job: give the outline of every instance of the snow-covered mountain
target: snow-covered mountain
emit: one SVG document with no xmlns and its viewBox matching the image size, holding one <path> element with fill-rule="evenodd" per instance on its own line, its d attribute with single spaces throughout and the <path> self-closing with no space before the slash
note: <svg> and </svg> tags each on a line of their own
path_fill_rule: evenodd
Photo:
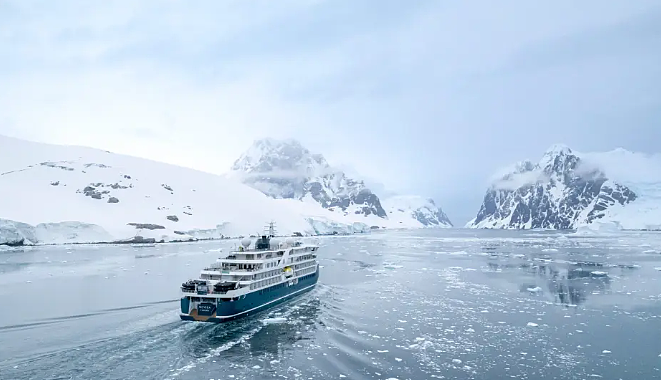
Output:
<svg viewBox="0 0 661 380">
<path fill-rule="evenodd" d="M 578 153 L 563 145 L 554 145 L 544 153 L 540 162 L 522 161 L 498 174 L 494 182 L 487 191 L 477 216 L 465 226 L 471 228 L 518 228 L 571 229 L 597 222 L 612 222 L 620 228 L 633 229 L 655 229 L 661 225 L 661 159 L 657 156 L 648 156 L 619 149 L 602 153 Z"/>
<path fill-rule="evenodd" d="M 369 221 L 370 226 L 387 227 L 450 227 L 451 223 L 443 211 L 430 200 L 417 196 L 396 196 L 383 200 L 365 185 L 364 181 L 351 178 L 341 170 L 331 167 L 321 154 L 312 153 L 297 141 L 292 139 L 285 140 L 259 139 L 232 165 L 230 176 L 238 179 L 269 196 L 278 199 L 294 199 L 315 202 L 330 211 L 345 216 L 363 216 L 359 220 Z"/>
<path fill-rule="evenodd" d="M 410 195 L 404 196 L 394 196 L 384 199 L 383 204 L 390 220 L 404 223 L 405 222 L 412 219 L 427 227 L 452 227 L 452 223 L 448 217 L 439 206 L 437 206 L 433 200 L 419 196 Z"/>
<path fill-rule="evenodd" d="M 310 197 L 327 209 L 340 209 L 345 215 L 349 213 L 385 217 L 386 213 L 381 204 L 380 200 L 363 182 L 349 178 L 341 171 L 332 169 L 321 154 L 312 154 L 296 140 L 287 140 L 279 141 L 272 139 L 262 139 L 256 141 L 232 166 L 232 171 L 240 173 L 244 182 L 253 187 L 274 198 L 299 199 Z"/>
<path fill-rule="evenodd" d="M 193 238 L 216 238 L 261 233 L 268 221 L 275 220 L 280 233 L 321 234 L 366 231 L 370 226 L 340 217 L 316 204 L 273 199 L 246 185 L 219 176 L 190 169 L 89 148 L 38 143 L 0 136 L 0 244 L 16 244 L 83 242 L 109 242 L 138 237 L 159 241 L 186 240 Z"/>
<path fill-rule="evenodd" d="M 306 196 L 296 199 L 283 196 L 277 199 L 231 178 L 134 157 L 83 147 L 45 144 L 0 136 L 0 244 L 42 244 L 135 241 L 171 241 L 246 235 L 261 233 L 267 222 L 274 220 L 281 234 L 302 233 L 312 235 L 319 234 L 364 232 L 374 228 L 414 228 L 426 226 L 412 217 L 403 217 L 412 210 L 402 207 L 401 218 L 388 219 L 379 199 L 361 184 L 339 174 L 317 177 L 317 185 L 311 182 L 300 187 L 292 186 L 293 191 L 307 191 Z M 326 169 L 322 157 L 306 163 Z M 314 195 L 323 202 L 315 200 Z"/>
</svg>

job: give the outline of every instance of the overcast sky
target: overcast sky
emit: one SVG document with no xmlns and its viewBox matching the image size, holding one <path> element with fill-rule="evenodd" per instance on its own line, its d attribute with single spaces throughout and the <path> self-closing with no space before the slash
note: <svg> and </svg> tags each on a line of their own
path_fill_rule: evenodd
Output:
<svg viewBox="0 0 661 380">
<path fill-rule="evenodd" d="M 617 147 L 646 152 L 661 152 L 661 4 L 658 0 L 414 1 L 354 0 L 202 1 L 0 1 L 0 134 L 47 142 L 86 145 L 221 173 L 258 137 L 295 138 L 336 165 L 347 166 L 394 191 L 434 197 L 457 225 L 476 215 L 490 175 L 501 167 L 525 158 L 538 160 L 549 145 L 562 142 L 580 151 L 610 150 Z"/>
</svg>

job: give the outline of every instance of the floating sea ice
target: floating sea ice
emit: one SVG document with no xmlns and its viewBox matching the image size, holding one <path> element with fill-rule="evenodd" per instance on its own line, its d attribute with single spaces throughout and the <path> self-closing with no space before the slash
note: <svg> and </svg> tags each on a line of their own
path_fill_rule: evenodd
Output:
<svg viewBox="0 0 661 380">
<path fill-rule="evenodd" d="M 538 327 L 538 324 L 537 323 L 529 322 L 527 324 L 528 327 Z"/>
<path fill-rule="evenodd" d="M 603 350 L 602 353 L 605 354 L 609 354 L 612 352 L 608 350 Z"/>
<path fill-rule="evenodd" d="M 398 362 L 401 362 L 403 360 L 400 358 L 396 358 L 394 359 Z M 659 355 L 660 356 L 661 358 L 661 355 Z"/>
<path fill-rule="evenodd" d="M 256 365 L 251 368 L 255 369 L 260 369 L 261 368 L 260 365 Z"/>
<path fill-rule="evenodd" d="M 658 271 L 661 271 L 661 267 L 655 267 L 654 269 Z"/>
<path fill-rule="evenodd" d="M 527 291 L 534 293 L 537 293 L 542 291 L 542 288 L 538 286 L 535 287 L 527 288 Z"/>
<path fill-rule="evenodd" d="M 267 318 L 263 320 L 264 325 L 265 324 L 269 324 L 282 323 L 286 322 L 286 318 L 282 317 L 276 317 L 272 318 Z"/>
<path fill-rule="evenodd" d="M 458 359 L 453 359 L 452 362 L 453 363 L 458 365 L 462 363 L 462 360 Z"/>
</svg>

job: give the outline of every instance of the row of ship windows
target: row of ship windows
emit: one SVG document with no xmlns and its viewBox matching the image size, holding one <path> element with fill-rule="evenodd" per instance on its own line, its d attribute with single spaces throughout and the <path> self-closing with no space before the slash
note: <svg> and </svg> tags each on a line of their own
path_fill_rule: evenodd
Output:
<svg viewBox="0 0 661 380">
<path fill-rule="evenodd" d="M 280 281 L 280 277 L 274 277 L 272 278 L 271 278 L 260 281 L 253 283 L 250 285 L 250 289 L 252 290 L 267 286 L 276 283 Z M 301 274 L 311 273 L 315 271 L 315 267 L 312 267 L 303 269 L 297 271 L 297 275 L 303 275 Z"/>
<path fill-rule="evenodd" d="M 303 255 L 295 258 L 295 260 L 296 262 L 306 260 L 312 259 L 315 256 L 310 254 L 309 254 L 307 255 Z"/>
<path fill-rule="evenodd" d="M 295 269 L 300 269 L 314 266 L 317 264 L 314 262 L 308 262 L 306 263 L 293 265 Z"/>
<path fill-rule="evenodd" d="M 306 268 L 304 269 L 298 270 L 296 274 L 300 276 L 300 275 L 308 273 L 311 273 L 315 271 L 317 269 L 315 268 Z"/>
<path fill-rule="evenodd" d="M 279 270 L 270 270 L 272 271 L 262 272 L 264 273 L 259 273 L 253 276 L 254 279 L 259 279 L 266 278 L 274 276 L 280 272 Z"/>
<path fill-rule="evenodd" d="M 283 288 L 285 285 L 285 283 L 282 283 L 277 285 L 260 291 L 260 295 L 263 292 L 268 292 L 273 291 L 277 289 Z M 299 278 L 299 280 L 302 280 L 310 278 L 315 274 L 309 274 Z M 252 286 L 251 289 L 253 289 Z"/>
<path fill-rule="evenodd" d="M 279 281 L 279 278 L 270 278 L 260 281 L 256 282 L 251 284 L 250 287 L 251 290 L 259 288 L 275 283 Z"/>
</svg>

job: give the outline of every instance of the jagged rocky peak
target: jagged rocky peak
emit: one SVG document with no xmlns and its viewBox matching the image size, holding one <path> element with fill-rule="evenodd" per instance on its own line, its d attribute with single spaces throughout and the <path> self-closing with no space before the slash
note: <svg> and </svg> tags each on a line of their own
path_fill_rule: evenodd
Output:
<svg viewBox="0 0 661 380">
<path fill-rule="evenodd" d="M 286 198 L 301 199 L 310 196 L 325 208 L 345 213 L 369 215 L 376 215 L 383 218 L 387 218 L 387 214 L 381 205 L 379 197 L 366 187 L 363 181 L 350 178 L 342 171 L 332 168 L 321 154 L 312 153 L 299 142 L 293 139 L 279 140 L 268 138 L 254 141 L 253 145 L 232 165 L 232 171 L 240 174 L 243 182 L 268 195 L 275 198 Z"/>
<path fill-rule="evenodd" d="M 563 144 L 554 144 L 545 152 L 538 165 L 540 167 L 548 174 L 554 173 L 563 174 L 576 169 L 580 161 L 580 160 L 569 147 Z"/>
<path fill-rule="evenodd" d="M 604 216 L 607 209 L 616 205 L 624 205 L 635 200 L 637 195 L 624 185 L 608 179 L 607 175 L 599 168 L 586 163 L 566 145 L 557 144 L 550 147 L 537 164 L 527 161 L 523 161 L 501 177 L 488 189 L 476 218 L 467 224 L 467 227 L 480 228 L 537 228 L 570 229 L 584 223 L 589 223 Z"/>
</svg>

